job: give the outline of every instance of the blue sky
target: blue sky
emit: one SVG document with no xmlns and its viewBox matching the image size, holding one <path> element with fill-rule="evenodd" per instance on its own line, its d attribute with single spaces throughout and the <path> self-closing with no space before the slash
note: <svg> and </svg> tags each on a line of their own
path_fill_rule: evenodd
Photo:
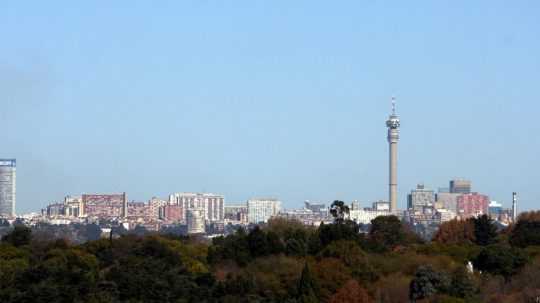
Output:
<svg viewBox="0 0 540 303">
<path fill-rule="evenodd" d="M 474 189 L 510 206 L 511 192 L 518 191 L 522 208 L 536 208 L 540 199 L 539 124 L 540 104 L 540 3 L 536 1 L 419 1 L 414 3 L 371 1 L 96 1 L 87 4 L 72 1 L 1 2 L 0 7 L 0 99 L 1 157 L 18 159 L 18 213 L 36 210 L 68 194 L 127 191 L 128 198 L 141 201 L 179 191 L 205 191 L 225 194 L 227 202 L 239 202 L 253 196 L 278 196 L 287 207 L 299 207 L 303 201 L 360 200 L 364 206 L 376 199 L 387 199 L 387 150 L 385 120 L 390 110 L 390 97 L 396 94 L 402 123 L 399 151 L 399 206 L 404 207 L 407 192 L 421 182 L 432 188 L 446 187 L 449 179 L 456 177 L 472 179 Z"/>
</svg>

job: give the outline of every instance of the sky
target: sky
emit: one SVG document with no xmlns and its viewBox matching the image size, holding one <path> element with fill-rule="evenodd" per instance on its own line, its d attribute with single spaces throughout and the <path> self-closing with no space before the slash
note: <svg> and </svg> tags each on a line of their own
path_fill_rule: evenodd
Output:
<svg viewBox="0 0 540 303">
<path fill-rule="evenodd" d="M 127 192 L 128 200 L 145 201 L 154 196 L 165 198 L 172 192 L 211 192 L 223 194 L 228 203 L 242 202 L 251 197 L 278 197 L 287 208 L 301 207 L 304 200 L 327 202 L 359 200 L 364 207 L 373 201 L 388 198 L 388 149 L 385 122 L 391 109 L 390 96 L 396 96 L 401 125 L 398 167 L 399 207 L 406 207 L 406 194 L 420 182 L 433 189 L 448 187 L 448 180 L 458 177 L 472 180 L 474 189 L 509 207 L 512 191 L 518 192 L 521 209 L 536 209 L 540 200 L 540 122 L 540 1 L 417 1 L 413 3 L 399 1 L 196 1 L 4 1 L 0 5 L 0 158 L 17 158 L 17 213 L 35 211 L 70 194 Z"/>
</svg>

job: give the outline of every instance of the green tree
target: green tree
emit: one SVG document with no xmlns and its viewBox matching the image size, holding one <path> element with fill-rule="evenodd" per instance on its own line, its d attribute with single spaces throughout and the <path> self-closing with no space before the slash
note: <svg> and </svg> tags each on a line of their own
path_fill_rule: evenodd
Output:
<svg viewBox="0 0 540 303">
<path fill-rule="evenodd" d="M 376 218 L 371 221 L 371 226 L 369 234 L 370 241 L 372 244 L 374 249 L 380 251 L 387 251 L 392 249 L 399 245 L 404 244 L 407 234 L 401 221 L 394 215 L 388 216 L 380 216 Z"/>
<path fill-rule="evenodd" d="M 6 242 L 9 243 L 14 246 L 17 247 L 29 244 L 31 239 L 31 229 L 23 225 L 16 225 L 12 231 L 8 234 L 2 237 L 2 242 Z"/>
<path fill-rule="evenodd" d="M 521 214 L 517 222 L 513 227 L 511 231 L 509 241 L 513 246 L 522 247 L 522 248 L 533 245 L 540 245 L 540 210 L 535 212 L 530 212 Z"/>
<path fill-rule="evenodd" d="M 302 303 L 318 303 L 319 301 L 315 293 L 316 285 L 315 281 L 312 277 L 308 264 L 306 263 L 303 269 L 297 288 L 297 298 L 298 298 L 297 302 Z"/>
<path fill-rule="evenodd" d="M 483 271 L 496 275 L 502 275 L 507 280 L 509 280 L 510 276 L 514 274 L 527 263 L 527 256 L 521 249 L 500 245 L 491 245 L 484 247 L 477 257 L 472 261 L 477 269 Z"/>
<path fill-rule="evenodd" d="M 409 291 L 409 299 L 413 302 L 423 299 L 428 298 L 438 293 L 444 293 L 448 288 L 450 282 L 448 278 L 445 274 L 437 272 L 429 266 L 420 266 L 417 270 L 413 279 L 410 284 Z"/>
<path fill-rule="evenodd" d="M 497 228 L 494 223 L 494 222 L 488 215 L 483 215 L 473 220 L 474 224 L 475 243 L 482 246 L 486 246 L 495 243 L 497 235 Z"/>
<path fill-rule="evenodd" d="M 474 296 L 477 291 L 477 288 L 473 279 L 472 275 L 466 270 L 465 266 L 461 266 L 452 272 L 451 277 L 451 283 L 449 289 L 449 294 L 455 297 L 462 298 L 470 298 Z"/>
<path fill-rule="evenodd" d="M 257 225 L 248 235 L 247 239 L 250 252 L 253 257 L 258 257 L 268 255 L 270 252 L 270 247 L 268 241 L 267 235 Z"/>
<path fill-rule="evenodd" d="M 342 222 L 346 219 L 345 218 L 349 213 L 349 208 L 343 201 L 335 200 L 332 204 L 330 208 L 330 212 L 334 218 L 337 224 L 338 223 Z"/>
</svg>

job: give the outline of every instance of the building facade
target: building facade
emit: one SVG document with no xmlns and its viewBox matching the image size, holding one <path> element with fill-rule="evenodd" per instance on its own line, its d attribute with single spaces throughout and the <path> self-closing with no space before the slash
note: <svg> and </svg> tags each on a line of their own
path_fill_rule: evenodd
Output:
<svg viewBox="0 0 540 303">
<path fill-rule="evenodd" d="M 187 220 L 187 209 L 203 209 L 204 213 L 204 220 L 211 222 L 221 222 L 224 218 L 224 208 L 225 204 L 224 200 L 224 196 L 210 193 L 174 193 L 169 196 L 169 205 L 178 205 L 182 207 L 182 221 Z"/>
<path fill-rule="evenodd" d="M 463 179 L 453 179 L 455 180 L 450 180 L 450 193 L 454 193 L 465 194 L 471 193 L 472 185 L 471 186 L 471 181 Z"/>
<path fill-rule="evenodd" d="M 416 189 L 412 190 L 408 197 L 408 209 L 416 213 L 424 213 L 426 208 L 433 208 L 435 201 L 435 195 L 433 190 L 425 188 L 424 184 L 418 184 Z"/>
<path fill-rule="evenodd" d="M 476 217 L 484 214 L 488 215 L 490 200 L 488 196 L 476 193 L 470 193 L 461 195 L 457 199 L 457 214 L 463 219 L 472 217 Z"/>
<path fill-rule="evenodd" d="M 186 211 L 187 227 L 188 234 L 201 234 L 205 233 L 205 210 L 201 208 L 191 208 Z"/>
<path fill-rule="evenodd" d="M 126 217 L 128 213 L 127 208 L 127 202 L 126 193 L 121 194 L 82 194 L 82 201 L 84 212 L 84 216 L 90 217 L 107 218 L 117 218 Z"/>
<path fill-rule="evenodd" d="M 0 217 L 15 217 L 16 197 L 16 159 L 0 159 Z"/>
<path fill-rule="evenodd" d="M 276 199 L 268 198 L 263 198 L 259 199 L 251 199 L 247 201 L 248 213 L 248 219 L 249 223 L 266 223 L 271 217 L 275 216 L 280 212 L 281 208 L 281 201 Z"/>
</svg>

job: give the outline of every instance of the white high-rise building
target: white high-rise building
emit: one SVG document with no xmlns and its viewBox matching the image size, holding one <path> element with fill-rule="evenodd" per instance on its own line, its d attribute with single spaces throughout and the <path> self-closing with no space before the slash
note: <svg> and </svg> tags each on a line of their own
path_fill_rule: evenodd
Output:
<svg viewBox="0 0 540 303">
<path fill-rule="evenodd" d="M 210 193 L 174 193 L 169 196 L 169 205 L 179 205 L 182 209 L 182 221 L 187 219 L 186 214 L 187 210 L 192 209 L 202 209 L 204 212 L 204 220 L 211 222 L 220 222 L 224 220 L 224 209 L 225 205 L 223 196 Z"/>
<path fill-rule="evenodd" d="M 268 221 L 271 217 L 275 216 L 280 212 L 281 208 L 281 201 L 271 198 L 260 198 L 256 199 L 251 199 L 247 201 L 248 213 L 248 219 L 249 223 L 264 223 Z"/>
<path fill-rule="evenodd" d="M 0 159 L 0 217 L 15 217 L 16 195 L 16 159 Z"/>
</svg>

